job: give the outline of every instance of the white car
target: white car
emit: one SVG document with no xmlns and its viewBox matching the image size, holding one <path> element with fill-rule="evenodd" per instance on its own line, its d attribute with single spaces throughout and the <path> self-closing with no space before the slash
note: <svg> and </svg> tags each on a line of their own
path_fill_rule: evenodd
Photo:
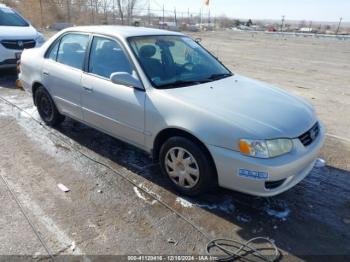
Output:
<svg viewBox="0 0 350 262">
<path fill-rule="evenodd" d="M 300 182 L 312 169 L 324 140 L 324 129 L 311 105 L 305 101 L 275 87 L 233 73 L 199 44 L 184 34 L 147 28 L 106 26 L 69 28 L 59 33 L 38 49 L 25 50 L 21 58 L 20 77 L 23 87 L 33 95 L 33 100 L 43 121 L 49 125 L 57 125 L 68 116 L 142 149 L 152 155 L 160 164 L 163 174 L 167 176 L 175 188 L 184 194 L 191 195 L 199 194 L 216 185 L 258 196 L 272 196 L 285 191 Z"/>
<path fill-rule="evenodd" d="M 2 4 L 0 4 L 0 68 L 10 68 L 15 67 L 18 61 L 23 50 L 29 48 L 39 47 L 43 44 L 45 40 L 42 34 L 37 31 L 32 25 L 13 9 Z"/>
</svg>

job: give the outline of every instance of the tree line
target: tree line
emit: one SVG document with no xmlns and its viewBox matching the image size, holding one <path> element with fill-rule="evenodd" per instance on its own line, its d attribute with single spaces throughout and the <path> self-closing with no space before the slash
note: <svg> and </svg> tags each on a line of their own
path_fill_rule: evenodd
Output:
<svg viewBox="0 0 350 262">
<path fill-rule="evenodd" d="M 108 24 L 112 23 L 117 24 L 131 24 L 133 16 L 140 10 L 145 9 L 145 0 L 4 0 L 0 1 L 3 3 L 16 9 L 34 24 L 34 25 L 44 27 L 54 23 L 62 22 L 80 25 L 89 24 Z"/>
</svg>

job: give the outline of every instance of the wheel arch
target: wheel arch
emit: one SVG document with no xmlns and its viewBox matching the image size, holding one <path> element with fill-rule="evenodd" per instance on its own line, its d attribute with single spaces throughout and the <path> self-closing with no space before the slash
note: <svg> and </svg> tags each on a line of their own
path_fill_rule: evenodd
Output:
<svg viewBox="0 0 350 262">
<path fill-rule="evenodd" d="M 199 146 L 204 153 L 209 156 L 210 164 L 212 165 L 214 172 L 215 170 L 215 175 L 216 179 L 218 179 L 217 175 L 217 171 L 214 159 L 213 159 L 212 155 L 206 145 L 198 138 L 189 132 L 185 130 L 179 128 L 173 127 L 169 128 L 164 129 L 157 134 L 154 140 L 152 153 L 153 159 L 156 163 L 159 159 L 159 156 L 160 150 L 165 141 L 172 137 L 177 136 L 187 138 Z"/>
</svg>

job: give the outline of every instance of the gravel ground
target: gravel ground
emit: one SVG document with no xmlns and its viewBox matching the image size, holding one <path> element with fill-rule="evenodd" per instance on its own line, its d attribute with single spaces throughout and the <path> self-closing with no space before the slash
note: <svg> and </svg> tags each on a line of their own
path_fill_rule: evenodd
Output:
<svg viewBox="0 0 350 262">
<path fill-rule="evenodd" d="M 309 176 L 297 186 L 285 193 L 273 198 L 260 198 L 223 190 L 193 199 L 185 199 L 172 192 L 166 180 L 160 176 L 159 167 L 152 164 L 148 156 L 135 148 L 69 119 L 58 129 L 51 129 L 42 125 L 31 99 L 26 93 L 14 88 L 15 75 L 9 71 L 0 72 L 0 175 L 5 180 L 0 180 L 0 229 L 0 255 L 26 255 L 33 257 L 79 254 L 94 259 L 96 255 L 151 254 L 206 254 L 205 246 L 209 239 L 223 237 L 244 241 L 257 236 L 266 236 L 273 239 L 282 252 L 282 260 L 291 261 L 305 260 L 326 261 L 333 260 L 348 261 L 350 254 L 350 165 L 349 96 L 349 56 L 350 48 L 347 42 L 308 38 L 284 38 L 260 34 L 226 33 L 201 33 L 204 45 L 215 53 L 235 72 L 273 83 L 302 96 L 313 103 L 328 130 L 327 140 L 321 154 L 327 161 L 327 167 L 314 168 Z M 66 185 L 71 191 L 65 194 L 57 188 L 58 182 Z M 17 207 L 16 199 L 22 208 Z"/>
</svg>

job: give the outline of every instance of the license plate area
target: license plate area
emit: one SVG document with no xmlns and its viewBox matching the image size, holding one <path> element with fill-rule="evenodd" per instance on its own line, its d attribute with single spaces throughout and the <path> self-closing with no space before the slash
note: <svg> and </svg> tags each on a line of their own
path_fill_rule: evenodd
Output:
<svg viewBox="0 0 350 262">
<path fill-rule="evenodd" d="M 22 57 L 21 56 L 22 52 L 16 52 L 15 55 L 15 59 L 18 60 Z"/>
</svg>

